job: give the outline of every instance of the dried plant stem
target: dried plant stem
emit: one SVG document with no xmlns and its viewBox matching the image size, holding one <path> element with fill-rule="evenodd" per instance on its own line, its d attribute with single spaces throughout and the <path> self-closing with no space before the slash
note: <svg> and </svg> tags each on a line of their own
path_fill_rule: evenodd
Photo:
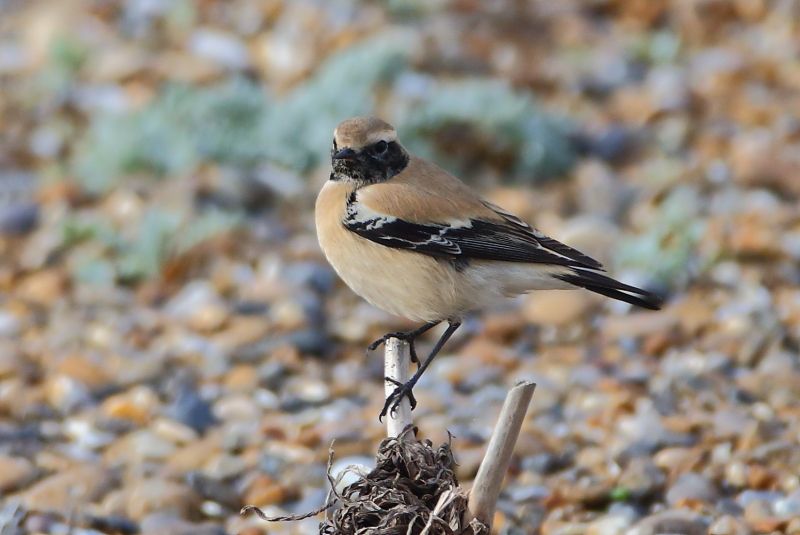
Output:
<svg viewBox="0 0 800 535">
<path fill-rule="evenodd" d="M 523 421 L 536 386 L 534 382 L 522 381 L 510 390 L 505 400 L 485 455 L 481 463 L 469 496 L 466 525 L 474 518 L 491 528 L 494 511 L 504 477 L 506 473 Z"/>
<path fill-rule="evenodd" d="M 385 377 L 393 379 L 400 383 L 406 383 L 410 378 L 410 356 L 408 343 L 396 338 L 389 338 L 385 343 L 385 351 L 384 355 L 385 365 Z M 403 398 L 396 411 L 389 411 L 387 415 L 387 437 L 399 437 L 404 429 L 412 423 L 412 419 L 410 403 L 407 398 Z M 385 380 L 385 395 L 388 398 L 397 386 Z"/>
</svg>

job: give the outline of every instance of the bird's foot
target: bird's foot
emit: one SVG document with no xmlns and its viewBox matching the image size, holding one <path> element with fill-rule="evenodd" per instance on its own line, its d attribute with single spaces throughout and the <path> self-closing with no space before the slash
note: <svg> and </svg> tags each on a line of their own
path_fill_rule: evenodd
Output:
<svg viewBox="0 0 800 535">
<path fill-rule="evenodd" d="M 368 346 L 368 350 L 373 351 L 383 344 L 391 338 L 396 338 L 400 340 L 407 341 L 413 339 L 408 332 L 392 332 L 386 334 L 374 341 Z"/>
<path fill-rule="evenodd" d="M 380 422 L 388 413 L 393 417 L 399 405 L 405 396 L 409 399 L 411 411 L 415 408 L 417 404 L 416 400 L 413 394 L 413 388 L 416 382 L 413 379 L 405 383 L 402 383 L 386 376 L 385 380 L 397 386 L 387 398 L 379 417 Z"/>
<path fill-rule="evenodd" d="M 419 359 L 416 353 L 414 342 L 416 333 L 412 331 L 413 332 L 394 332 L 385 334 L 380 338 L 372 342 L 368 347 L 368 351 L 373 351 L 383 344 L 391 338 L 395 338 L 407 342 L 409 345 L 409 349 L 410 359 L 412 363 L 419 365 L 420 363 Z"/>
</svg>

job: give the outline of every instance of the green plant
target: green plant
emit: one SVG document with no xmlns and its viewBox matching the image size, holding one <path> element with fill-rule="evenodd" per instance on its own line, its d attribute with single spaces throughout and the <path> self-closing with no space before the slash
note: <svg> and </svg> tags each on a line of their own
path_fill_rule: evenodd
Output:
<svg viewBox="0 0 800 535">
<path fill-rule="evenodd" d="M 495 156 L 508 160 L 508 169 L 504 169 L 514 178 L 536 181 L 563 175 L 573 163 L 574 153 L 567 136 L 567 125 L 543 113 L 528 94 L 513 90 L 509 85 L 497 80 L 471 79 L 433 84 L 423 97 L 406 103 L 402 115 L 405 119 L 400 125 L 405 140 L 415 152 L 446 163 L 462 172 L 475 171 L 476 161 L 464 155 L 455 159 L 451 152 L 436 144 L 443 132 L 455 132 L 459 142 L 490 157 Z"/>
<path fill-rule="evenodd" d="M 700 216 L 699 194 L 694 188 L 687 186 L 679 186 L 674 189 L 662 202 L 653 218 L 643 233 L 623 239 L 618 246 L 616 258 L 618 267 L 622 269 L 633 269 L 647 274 L 657 281 L 669 287 L 675 287 L 685 282 L 691 271 L 692 263 L 695 258 L 695 248 L 702 234 L 704 224 Z"/>
<path fill-rule="evenodd" d="M 238 214 L 212 210 L 195 215 L 178 213 L 157 207 L 146 211 L 138 225 L 122 229 L 111 226 L 94 216 L 72 217 L 65 221 L 62 227 L 62 245 L 77 257 L 73 274 L 76 279 L 92 284 L 108 284 L 116 281 L 132 283 L 158 275 L 165 262 L 174 255 L 180 255 L 202 242 L 235 229 L 242 220 Z"/>
<path fill-rule="evenodd" d="M 407 46 L 400 35 L 390 34 L 367 39 L 330 57 L 309 80 L 297 88 L 271 110 L 267 132 L 269 159 L 283 166 L 303 173 L 326 159 L 331 140 L 333 127 L 347 117 L 372 113 L 376 104 L 375 92 L 377 88 L 388 85 L 396 75 L 406 69 L 409 54 Z"/>
<path fill-rule="evenodd" d="M 253 83 L 242 80 L 229 82 L 203 88 L 194 88 L 181 85 L 170 86 L 150 105 L 143 109 L 123 114 L 102 114 L 94 119 L 87 134 L 77 146 L 73 169 L 76 177 L 85 190 L 91 193 L 101 193 L 113 187 L 122 177 L 135 173 L 145 173 L 158 177 L 185 172 L 202 161 L 208 161 L 243 167 L 253 166 L 265 158 L 267 102 L 261 89 Z"/>
</svg>

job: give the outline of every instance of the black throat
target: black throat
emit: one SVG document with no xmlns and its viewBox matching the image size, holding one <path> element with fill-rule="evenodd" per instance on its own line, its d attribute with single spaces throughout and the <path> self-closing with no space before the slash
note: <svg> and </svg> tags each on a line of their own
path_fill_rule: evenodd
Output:
<svg viewBox="0 0 800 535">
<path fill-rule="evenodd" d="M 356 153 L 355 157 L 351 159 L 332 159 L 332 167 L 331 180 L 351 180 L 365 184 L 382 182 L 390 179 L 404 170 L 409 161 L 409 155 L 399 143 L 395 141 L 388 143 L 385 153 L 376 156 L 368 147 Z"/>
</svg>

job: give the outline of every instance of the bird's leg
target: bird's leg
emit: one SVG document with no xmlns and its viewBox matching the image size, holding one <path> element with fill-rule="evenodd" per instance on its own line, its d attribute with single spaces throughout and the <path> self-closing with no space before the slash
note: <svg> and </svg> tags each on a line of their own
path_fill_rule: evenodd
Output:
<svg viewBox="0 0 800 535">
<path fill-rule="evenodd" d="M 460 321 L 449 321 L 447 328 L 435 345 L 431 352 L 408 382 L 402 384 L 390 378 L 384 378 L 388 381 L 398 386 L 386 400 L 383 408 L 379 416 L 379 422 L 390 410 L 393 414 L 403 397 L 408 397 L 410 402 L 412 411 L 416 405 L 416 401 L 413 395 L 413 388 L 422 375 L 444 345 L 458 328 L 461 324 Z"/>
<path fill-rule="evenodd" d="M 414 342 L 417 337 L 426 332 L 440 323 L 440 321 L 435 322 L 429 322 L 414 330 L 405 332 L 396 332 L 388 333 L 373 342 L 368 346 L 368 350 L 372 351 L 376 349 L 390 338 L 396 338 L 408 342 L 409 346 L 410 360 L 419 365 L 419 359 L 416 353 Z"/>
</svg>

